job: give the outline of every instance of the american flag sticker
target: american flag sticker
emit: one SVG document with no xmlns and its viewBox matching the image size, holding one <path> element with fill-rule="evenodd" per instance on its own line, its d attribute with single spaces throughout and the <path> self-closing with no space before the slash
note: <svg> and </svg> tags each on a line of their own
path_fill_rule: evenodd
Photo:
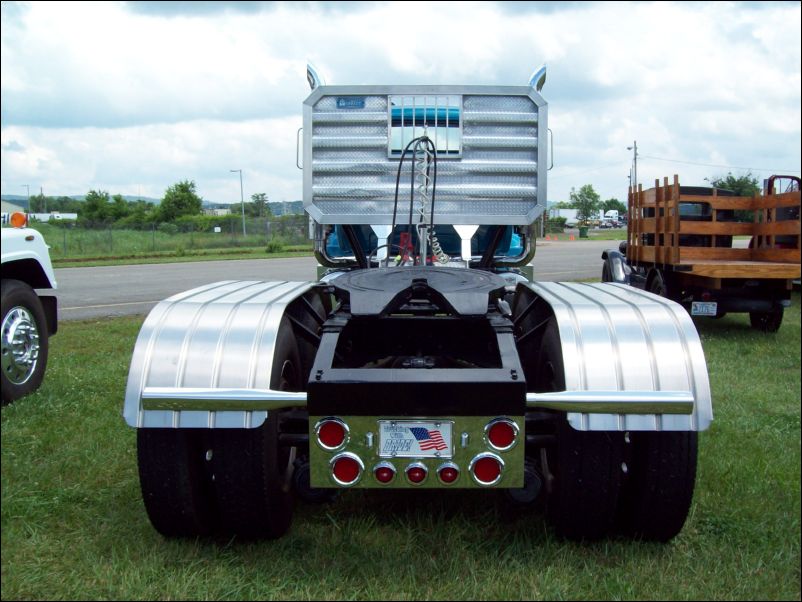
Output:
<svg viewBox="0 0 802 602">
<path fill-rule="evenodd" d="M 432 430 L 422 427 L 409 427 L 409 429 L 417 441 L 420 449 L 423 451 L 429 451 L 434 450 L 438 451 L 447 450 L 448 446 L 444 440 L 440 430 Z"/>
<path fill-rule="evenodd" d="M 425 421 L 421 420 L 378 420 L 379 438 L 379 456 L 385 458 L 416 458 L 427 457 L 448 458 L 452 457 L 452 441 L 453 422 L 448 420 Z"/>
</svg>

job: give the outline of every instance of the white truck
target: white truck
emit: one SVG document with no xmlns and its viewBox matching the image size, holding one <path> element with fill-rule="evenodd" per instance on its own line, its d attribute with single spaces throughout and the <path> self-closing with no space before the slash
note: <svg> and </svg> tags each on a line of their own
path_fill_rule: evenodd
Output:
<svg viewBox="0 0 802 602">
<path fill-rule="evenodd" d="M 18 213 L 11 216 L 10 221 L 13 227 L 3 227 L 0 231 L 2 238 L 2 279 L 0 283 L 2 312 L 1 339 L 0 345 L 2 368 L 0 372 L 0 382 L 2 386 L 2 404 L 4 405 L 37 389 L 43 380 L 48 358 L 49 339 L 57 330 L 57 301 L 54 293 L 57 285 L 47 246 L 42 236 L 38 231 L 25 227 L 27 220 L 24 214 Z"/>
<path fill-rule="evenodd" d="M 540 92 L 546 71 L 536 72 L 527 86 L 328 86 L 309 68 L 310 95 L 304 103 L 303 154 L 304 207 L 314 221 L 316 257 L 327 272 L 316 282 L 223 281 L 176 295 L 156 305 L 144 323 L 134 349 L 123 408 L 124 421 L 137 430 L 139 474 L 145 507 L 153 526 L 165 536 L 195 536 L 219 531 L 242 537 L 280 537 L 290 527 L 293 489 L 307 499 L 326 498 L 326 492 L 358 488 L 382 489 L 388 497 L 408 489 L 503 491 L 522 504 L 545 498 L 548 517 L 559 536 L 591 540 L 619 532 L 664 542 L 680 532 L 690 508 L 696 473 L 697 433 L 711 424 L 712 409 L 706 364 L 695 326 L 681 305 L 632 287 L 614 284 L 532 282 L 521 273 L 535 255 L 531 225 L 546 208 L 547 105 Z"/>
</svg>

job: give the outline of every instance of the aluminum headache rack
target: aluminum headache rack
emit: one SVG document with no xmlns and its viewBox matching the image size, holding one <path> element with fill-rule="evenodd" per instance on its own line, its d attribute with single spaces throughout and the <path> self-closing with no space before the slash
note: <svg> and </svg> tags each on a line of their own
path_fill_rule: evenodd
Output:
<svg viewBox="0 0 802 602">
<path fill-rule="evenodd" d="M 415 138 L 427 134 L 435 143 L 438 154 L 435 223 L 462 225 L 530 225 L 546 208 L 546 178 L 538 175 L 546 164 L 547 103 L 532 86 L 332 86 L 318 85 L 304 103 L 303 126 L 304 207 L 316 222 L 323 224 L 392 224 L 398 165 L 406 145 Z M 409 180 L 402 177 L 399 195 L 399 216 L 408 211 Z"/>
</svg>

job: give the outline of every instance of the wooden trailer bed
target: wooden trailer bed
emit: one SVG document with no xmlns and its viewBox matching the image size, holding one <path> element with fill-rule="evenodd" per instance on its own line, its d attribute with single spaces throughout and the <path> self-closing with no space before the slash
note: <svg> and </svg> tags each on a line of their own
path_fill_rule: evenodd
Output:
<svg viewBox="0 0 802 602">
<path fill-rule="evenodd" d="M 656 180 L 654 188 L 644 191 L 640 185 L 637 191 L 630 189 L 628 210 L 627 255 L 632 265 L 656 266 L 689 276 L 717 279 L 800 279 L 800 191 L 749 197 L 721 196 L 715 188 L 710 195 L 681 193 L 678 175 L 671 185 L 666 177 L 662 186 Z M 749 248 L 733 248 L 734 237 L 749 237 Z M 735 221 L 750 211 L 752 222 Z"/>
</svg>

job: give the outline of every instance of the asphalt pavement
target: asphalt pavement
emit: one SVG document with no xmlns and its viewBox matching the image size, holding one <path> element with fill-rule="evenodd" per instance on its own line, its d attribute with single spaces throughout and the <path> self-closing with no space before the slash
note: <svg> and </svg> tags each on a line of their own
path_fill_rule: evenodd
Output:
<svg viewBox="0 0 802 602">
<path fill-rule="evenodd" d="M 58 287 L 59 320 L 71 320 L 147 313 L 161 300 L 175 294 L 201 285 L 223 280 L 269 280 L 307 281 L 316 279 L 316 260 L 312 257 L 234 260 L 94 267 L 60 268 L 55 270 Z M 601 254 L 604 249 L 618 247 L 618 241 L 560 240 L 556 241 L 538 241 L 537 252 L 533 261 L 535 279 L 544 281 L 581 280 L 600 278 L 602 266 Z"/>
</svg>

